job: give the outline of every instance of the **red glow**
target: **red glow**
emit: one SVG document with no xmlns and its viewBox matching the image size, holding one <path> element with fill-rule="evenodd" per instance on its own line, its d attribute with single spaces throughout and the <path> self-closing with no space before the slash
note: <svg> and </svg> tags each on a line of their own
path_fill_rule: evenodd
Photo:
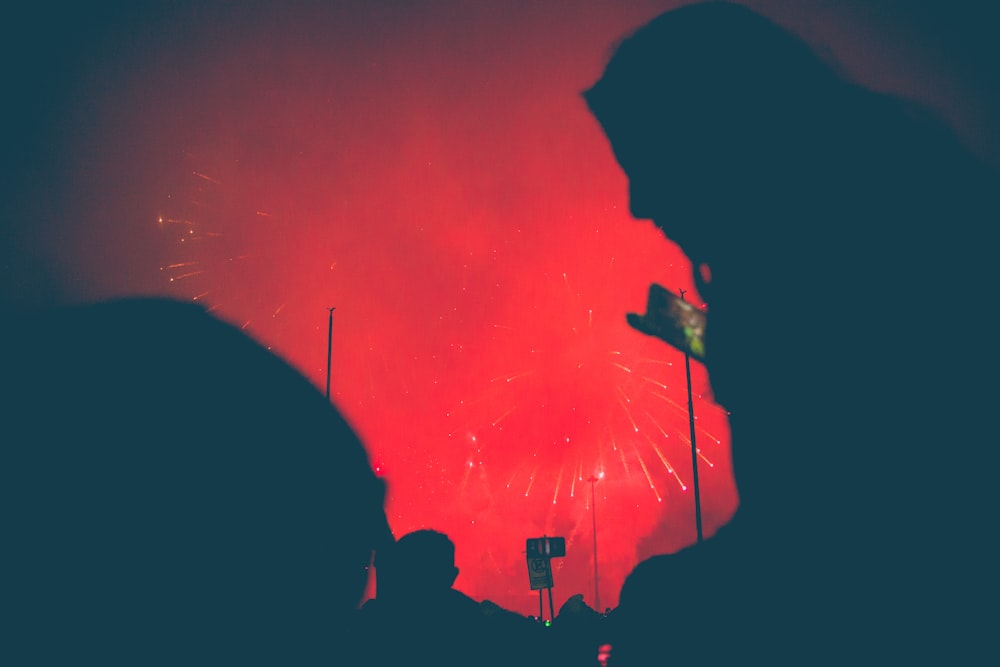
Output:
<svg viewBox="0 0 1000 667">
<path fill-rule="evenodd" d="M 389 482 L 389 514 L 397 536 L 423 526 L 445 531 L 457 542 L 461 589 L 526 614 L 533 612 L 537 594 L 528 587 L 522 548 L 528 535 L 565 535 L 569 554 L 555 563 L 556 600 L 581 592 L 593 600 L 592 510 L 597 512 L 601 606 L 614 606 L 623 577 L 645 555 L 678 549 L 696 539 L 683 356 L 663 343 L 627 328 L 624 312 L 641 308 L 650 277 L 665 276 L 684 285 L 690 278 L 687 262 L 654 230 L 623 215 L 612 202 L 594 205 L 564 195 L 562 216 L 511 230 L 485 212 L 478 226 L 456 232 L 449 220 L 400 233 L 422 237 L 420 255 L 392 237 L 351 239 L 359 230 L 316 222 L 299 225 L 282 212 L 296 196 L 294 185 L 270 203 L 263 217 L 249 181 L 269 178 L 269 165 L 233 168 L 227 175 L 206 179 L 192 167 L 193 151 L 178 158 L 179 188 L 165 201 L 162 227 L 164 246 L 177 257 L 162 270 L 172 295 L 200 300 L 285 356 L 323 388 L 326 380 L 326 338 L 331 333 L 331 393 L 369 443 L 374 468 Z M 735 508 L 725 414 L 708 399 L 696 402 L 703 505 L 709 535 Z M 586 177 L 620 182 L 613 165 L 595 166 Z M 544 192 L 524 202 L 525 210 L 553 205 Z M 698 396 L 707 391 L 707 379 L 697 366 L 693 385 Z M 327 252 L 347 239 L 351 253 Z M 336 305 L 332 330 L 328 332 L 328 303 Z M 593 508 L 588 477 L 597 476 Z"/>
<path fill-rule="evenodd" d="M 289 359 L 322 389 L 326 382 L 328 308 L 333 306 L 330 393 L 369 443 L 373 463 L 389 485 L 388 511 L 396 535 L 427 526 L 447 532 L 457 544 L 458 588 L 523 613 L 534 613 L 538 594 L 530 589 L 522 553 L 525 537 L 565 535 L 568 555 L 554 564 L 555 602 L 580 592 L 594 604 L 592 512 L 596 510 L 601 605 L 614 606 L 624 576 L 642 557 L 683 547 L 696 539 L 683 357 L 664 344 L 628 329 L 624 313 L 642 308 L 650 281 L 691 289 L 691 266 L 652 226 L 629 218 L 624 178 L 578 94 L 602 65 L 602 49 L 631 22 L 624 16 L 589 48 L 591 56 L 564 60 L 561 46 L 538 35 L 534 57 L 562 65 L 534 72 L 529 61 L 464 63 L 441 49 L 412 54 L 416 46 L 363 50 L 349 68 L 341 56 L 311 46 L 283 44 L 279 60 L 260 58 L 242 40 L 210 59 L 199 59 L 200 86 L 184 80 L 162 82 L 154 91 L 138 80 L 135 89 L 155 100 L 144 108 L 172 110 L 144 116 L 143 125 L 167 131 L 154 184 L 159 199 L 134 224 L 158 224 L 164 292 L 204 303 Z M 703 507 L 708 535 L 735 509 L 725 414 L 708 399 L 696 401 Z M 469 36 L 449 48 L 474 51 L 484 35 Z M 478 68 L 484 68 L 490 85 L 468 91 Z M 709 391 L 700 367 L 693 380 L 698 396 Z M 587 478 L 597 474 L 594 508 Z M 523 91 L 508 99 L 496 97 L 500 90 Z"/>
<path fill-rule="evenodd" d="M 691 544 L 696 536 L 683 356 L 627 327 L 624 313 L 643 311 L 650 282 L 695 294 L 690 263 L 648 223 L 630 219 L 625 179 L 579 94 L 599 76 L 611 44 L 675 2 L 518 3 L 517 9 L 492 3 L 309 3 L 311 9 L 181 8 L 167 20 L 117 35 L 71 78 L 59 144 L 64 172 L 24 199 L 44 202 L 47 224 L 31 230 L 48 245 L 37 254 L 65 272 L 66 292 L 81 299 L 143 293 L 198 300 L 278 352 L 323 389 L 326 382 L 328 308 L 333 307 L 331 394 L 368 443 L 373 464 L 389 485 L 388 510 L 396 535 L 427 526 L 449 533 L 457 545 L 458 589 L 526 614 L 537 613 L 537 593 L 529 589 L 523 551 L 526 537 L 566 536 L 568 555 L 554 563 L 555 605 L 580 592 L 593 605 L 592 519 L 597 522 L 601 606 L 615 606 L 623 578 L 640 559 Z M 727 521 L 737 504 L 730 464 L 727 416 L 712 400 L 703 367 L 692 368 L 705 536 Z M 848 63 L 867 74 L 867 57 L 888 47 L 877 39 L 867 51 L 839 42 Z M 825 16 L 802 21 L 814 34 L 853 35 L 858 32 Z"/>
</svg>

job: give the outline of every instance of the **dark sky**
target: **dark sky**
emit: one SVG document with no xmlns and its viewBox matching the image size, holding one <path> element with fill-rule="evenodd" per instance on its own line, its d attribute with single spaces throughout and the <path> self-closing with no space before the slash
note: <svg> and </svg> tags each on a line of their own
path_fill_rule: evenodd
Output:
<svg viewBox="0 0 1000 667">
<path fill-rule="evenodd" d="M 615 40 L 676 3 L 603 1 L 484 3 L 440 0 L 428 2 L 223 2 L 97 3 L 74 9 L 38 6 L 12 11 L 4 29 L 5 127 L 2 282 L 5 299 L 84 300 L 143 293 L 197 300 L 284 356 L 321 388 L 325 385 L 327 308 L 335 306 L 331 382 L 334 398 L 362 434 L 390 488 L 389 513 L 396 535 L 424 526 L 447 531 L 457 543 L 461 590 L 526 613 L 538 613 L 523 558 L 524 539 L 545 534 L 567 537 L 568 555 L 556 563 L 556 605 L 579 591 L 593 604 L 592 523 L 596 513 L 602 606 L 615 605 L 622 579 L 640 558 L 682 547 L 695 539 L 683 356 L 625 326 L 624 312 L 642 310 L 649 282 L 691 290 L 690 267 L 683 255 L 648 224 L 628 217 L 626 182 L 579 94 L 598 77 Z M 867 85 L 920 99 L 944 116 L 975 151 L 998 162 L 996 45 L 982 2 L 746 2 L 801 34 L 851 78 Z M 693 381 L 706 531 L 711 534 L 736 508 L 725 410 L 712 401 L 709 379 L 696 363 Z M 603 473 L 592 509 L 588 476 Z M 767 295 L 781 303 L 780 285 Z"/>
</svg>

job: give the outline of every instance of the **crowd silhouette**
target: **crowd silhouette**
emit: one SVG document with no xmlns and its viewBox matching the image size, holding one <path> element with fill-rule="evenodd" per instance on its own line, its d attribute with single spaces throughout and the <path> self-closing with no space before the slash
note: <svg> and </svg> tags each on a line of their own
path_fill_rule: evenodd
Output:
<svg viewBox="0 0 1000 667">
<path fill-rule="evenodd" d="M 448 536 L 438 531 L 423 529 L 402 535 L 392 547 L 376 554 L 376 597 L 364 603 L 358 615 L 366 658 L 378 665 L 416 664 L 425 661 L 440 664 L 465 664 L 473 659 L 477 664 L 506 665 L 524 661 L 524 656 L 538 652 L 541 626 L 524 617 L 491 604 L 477 601 L 452 586 L 459 572 L 455 564 L 455 546 Z M 392 641 L 383 639 L 388 628 Z"/>
<path fill-rule="evenodd" d="M 702 543 L 641 562 L 624 583 L 618 607 L 605 615 L 572 595 L 549 626 L 456 589 L 455 546 L 446 534 L 425 528 L 394 538 L 384 510 L 385 484 L 374 473 L 364 444 L 334 406 L 291 366 L 197 306 L 156 299 L 129 299 L 79 306 L 11 309 L 3 330 L 4 438 L 0 458 L 4 551 L 0 661 L 6 664 L 191 664 L 528 665 L 773 664 L 991 662 L 997 553 L 990 531 L 995 506 L 992 381 L 997 369 L 987 297 L 996 283 L 987 226 L 995 222 L 995 172 L 962 146 L 943 124 L 918 106 L 846 82 L 794 35 L 739 4 L 705 3 L 668 11 L 620 42 L 599 80 L 583 94 L 628 178 L 633 217 L 651 220 L 689 255 L 708 314 L 704 355 L 714 395 L 729 410 L 740 507 L 731 522 Z M 373 571 L 376 597 L 360 605 Z"/>
</svg>

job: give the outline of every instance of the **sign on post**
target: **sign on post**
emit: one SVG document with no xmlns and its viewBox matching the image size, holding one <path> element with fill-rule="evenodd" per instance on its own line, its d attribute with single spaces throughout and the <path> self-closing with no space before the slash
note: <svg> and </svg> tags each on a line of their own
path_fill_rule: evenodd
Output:
<svg viewBox="0 0 1000 667">
<path fill-rule="evenodd" d="M 526 552 L 529 559 L 534 558 L 542 558 L 565 557 L 565 538 L 557 537 L 543 537 L 541 538 L 531 538 L 526 541 Z"/>
<path fill-rule="evenodd" d="M 547 558 L 533 558 L 529 557 L 527 561 L 529 576 L 530 590 L 540 590 L 553 587 L 552 573 L 550 560 Z"/>
<path fill-rule="evenodd" d="M 540 538 L 527 538 L 525 551 L 527 560 L 530 588 L 539 591 L 539 620 L 543 615 L 542 589 L 547 589 L 549 598 L 550 618 L 554 619 L 555 615 L 552 596 L 553 579 L 551 565 L 551 557 L 565 557 L 565 538 L 544 536 Z"/>
<path fill-rule="evenodd" d="M 565 557 L 565 538 L 559 537 L 542 537 L 540 538 L 530 538 L 526 540 L 526 556 L 531 590 L 551 589 L 553 585 L 551 558 Z"/>
</svg>

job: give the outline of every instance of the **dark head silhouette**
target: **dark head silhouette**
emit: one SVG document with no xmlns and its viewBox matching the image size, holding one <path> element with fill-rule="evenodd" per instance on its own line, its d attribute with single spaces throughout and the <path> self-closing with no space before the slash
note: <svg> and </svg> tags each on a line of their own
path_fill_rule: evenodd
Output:
<svg viewBox="0 0 1000 667">
<path fill-rule="evenodd" d="M 788 162 L 797 161 L 803 135 L 810 144 L 819 139 L 811 133 L 816 112 L 829 104 L 831 89 L 841 85 L 805 45 L 766 19 L 741 6 L 715 3 L 689 6 L 654 19 L 619 46 L 600 81 L 584 94 L 587 102 L 611 139 L 615 154 L 629 178 L 631 211 L 636 218 L 652 218 L 696 262 L 711 261 L 718 248 L 717 238 L 760 234 L 759 225 L 733 214 L 750 203 L 716 195 L 721 188 L 740 197 L 771 195 L 759 186 L 787 174 L 761 173 L 774 168 L 793 173 Z M 778 180 L 769 190 L 790 186 Z"/>
<path fill-rule="evenodd" d="M 380 597 L 399 595 L 414 596 L 418 601 L 422 595 L 438 595 L 452 588 L 459 571 L 455 564 L 455 545 L 446 534 L 431 529 L 421 529 L 402 536 L 391 549 L 379 554 L 377 559 L 378 577 L 378 593 Z"/>
<path fill-rule="evenodd" d="M 5 664 L 65 664 L 71 661 L 108 664 L 317 664 L 331 661 L 342 641 L 343 624 L 360 602 L 373 549 L 392 539 L 382 507 L 384 488 L 371 469 L 364 448 L 348 424 L 307 380 L 240 332 L 211 317 L 195 305 L 138 299 L 20 314 L 4 330 L 4 442 L 0 456 L 3 522 L 5 635 L 2 651 L 16 652 Z"/>
<path fill-rule="evenodd" d="M 982 280 L 982 266 L 971 260 L 982 248 L 965 242 L 960 228 L 983 218 L 989 172 L 923 109 L 905 101 L 870 92 L 840 78 L 798 38 L 743 6 L 727 3 L 694 4 L 666 13 L 638 30 L 619 46 L 601 79 L 584 94 L 629 179 L 631 212 L 638 218 L 649 218 L 683 249 L 698 269 L 695 279 L 711 313 L 705 339 L 714 392 L 721 404 L 736 411 L 731 383 L 735 375 L 751 379 L 776 360 L 800 353 L 814 361 L 817 341 L 863 337 L 864 308 L 879 307 L 881 318 L 938 297 L 961 301 L 969 287 Z M 783 502 L 785 484 L 809 475 L 785 475 L 785 466 L 801 470 L 801 463 L 792 461 L 802 448 L 782 449 L 780 438 L 752 455 L 734 442 L 736 472 L 743 505 L 755 500 Z M 796 310 L 809 301 L 822 304 L 827 313 L 836 304 L 859 303 L 858 314 L 810 324 L 823 330 L 806 332 L 808 339 L 793 339 Z M 731 324 L 753 332 L 740 337 L 743 350 L 736 351 L 737 336 L 724 335 Z M 861 304 L 874 290 L 879 300 L 877 307 Z"/>
<path fill-rule="evenodd" d="M 864 89 L 843 78 L 795 36 L 743 6 L 708 2 L 665 13 L 620 43 L 599 81 L 584 94 L 629 180 L 633 216 L 650 219 L 692 259 L 698 291 L 708 304 L 704 357 L 716 399 L 729 410 L 740 507 L 732 523 L 702 545 L 639 567 L 622 592 L 621 610 L 648 621 L 647 629 L 674 627 L 695 659 L 707 659 L 705 644 L 719 632 L 732 652 L 781 651 L 792 657 L 809 645 L 833 645 L 847 654 L 865 645 L 885 656 L 964 647 L 975 623 L 966 606 L 957 615 L 954 571 L 961 567 L 966 592 L 977 578 L 994 580 L 982 529 L 997 504 L 987 481 L 972 471 L 947 489 L 926 484 L 927 468 L 941 463 L 943 442 L 984 443 L 992 434 L 987 398 L 955 390 L 997 371 L 990 319 L 982 308 L 995 281 L 992 252 L 981 236 L 984 221 L 995 222 L 996 173 L 964 148 L 947 127 L 920 105 Z M 663 620 L 664 603 L 686 605 L 693 595 L 713 602 L 689 624 Z M 977 461 L 995 461 L 995 454 L 973 445 Z M 953 324 L 962 331 L 950 350 L 946 333 Z M 759 613 L 766 600 L 775 614 Z"/>
</svg>

